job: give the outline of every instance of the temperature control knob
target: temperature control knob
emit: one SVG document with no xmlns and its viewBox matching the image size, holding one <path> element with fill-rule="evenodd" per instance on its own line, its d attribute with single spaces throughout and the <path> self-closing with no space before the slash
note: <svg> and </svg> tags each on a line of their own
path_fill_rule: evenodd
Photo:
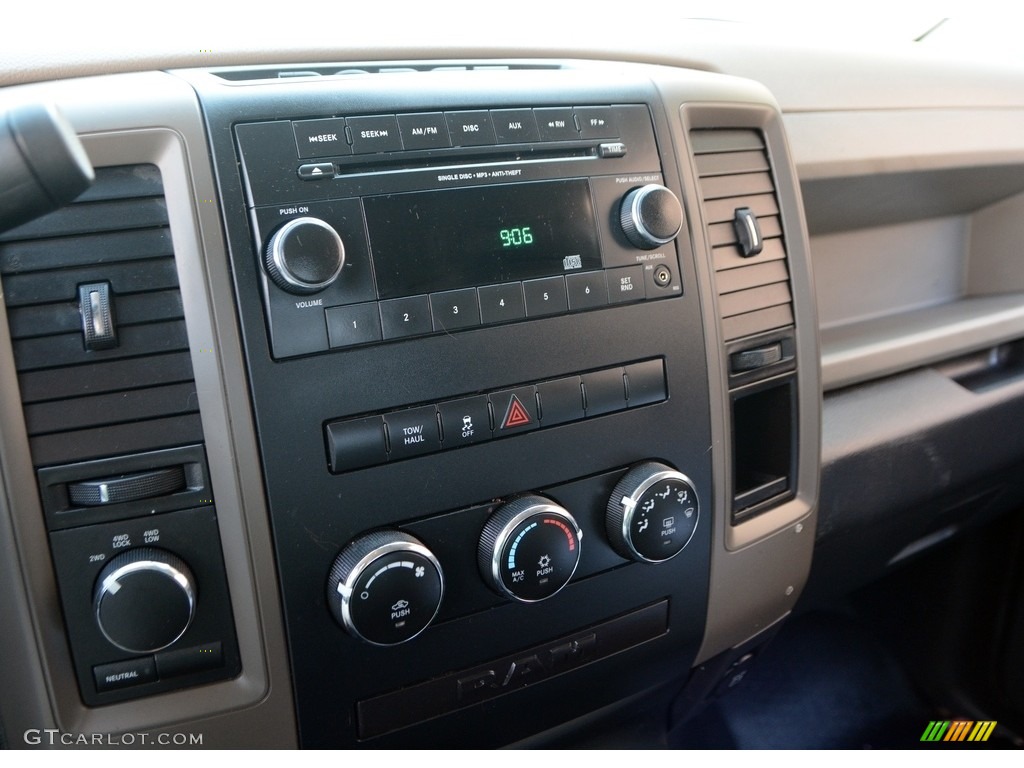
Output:
<svg viewBox="0 0 1024 768">
<path fill-rule="evenodd" d="M 282 289 L 295 294 L 308 294 L 323 290 L 337 279 L 345 263 L 345 247 L 334 227 L 319 219 L 310 217 L 302 217 L 288 221 L 275 232 L 268 242 L 264 256 L 264 263 L 268 276 Z"/>
<path fill-rule="evenodd" d="M 623 232 L 630 243 L 639 248 L 646 250 L 654 249 L 674 239 L 681 229 L 683 220 L 682 208 L 676 195 L 666 187 L 656 184 L 650 184 L 630 190 L 623 199 L 620 210 L 620 221 Z"/>
<path fill-rule="evenodd" d="M 380 531 L 363 535 L 349 544 L 336 559 L 330 572 L 327 587 L 327 602 L 334 617 L 350 634 L 371 644 L 386 646 L 405 642 L 420 634 L 433 620 L 440 607 L 444 589 L 443 573 L 437 559 L 424 544 L 412 536 L 398 531 Z"/>
<path fill-rule="evenodd" d="M 610 541 L 618 552 L 629 559 L 654 563 L 666 561 L 679 553 L 689 542 L 697 526 L 699 515 L 699 503 L 693 484 L 686 476 L 666 465 L 651 461 L 634 466 L 616 485 L 607 506 L 606 525 Z"/>
<path fill-rule="evenodd" d="M 484 527 L 478 549 L 478 562 L 484 577 L 500 594 L 521 602 L 536 602 L 552 596 L 568 583 L 579 563 L 582 532 L 571 514 L 552 500 L 537 494 L 517 498 L 499 507 Z"/>
<path fill-rule="evenodd" d="M 177 556 L 160 549 L 144 547 L 125 552 L 113 558 L 101 571 L 94 589 L 94 608 L 96 620 L 104 636 L 115 646 L 130 653 L 151 653 L 170 646 L 182 636 L 191 624 L 196 610 L 196 589 L 193 576 L 187 565 Z"/>
</svg>

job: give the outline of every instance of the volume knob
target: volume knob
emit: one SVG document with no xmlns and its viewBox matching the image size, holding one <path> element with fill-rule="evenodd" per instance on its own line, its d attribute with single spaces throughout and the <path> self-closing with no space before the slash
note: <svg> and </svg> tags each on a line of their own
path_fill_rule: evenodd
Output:
<svg viewBox="0 0 1024 768">
<path fill-rule="evenodd" d="M 320 291 L 332 284 L 340 274 L 345 262 L 345 249 L 342 239 L 331 225 L 319 219 L 311 217 L 300 217 L 287 222 L 276 231 L 268 242 L 264 256 L 264 263 L 268 276 L 282 289 L 294 294 L 308 294 Z"/>
<path fill-rule="evenodd" d="M 623 199 L 620 210 L 620 222 L 623 232 L 630 243 L 641 249 L 650 250 L 669 242 L 677 236 L 681 229 L 683 221 L 682 209 L 679 200 L 673 192 L 664 186 L 656 184 L 649 184 L 629 191 Z"/>
</svg>

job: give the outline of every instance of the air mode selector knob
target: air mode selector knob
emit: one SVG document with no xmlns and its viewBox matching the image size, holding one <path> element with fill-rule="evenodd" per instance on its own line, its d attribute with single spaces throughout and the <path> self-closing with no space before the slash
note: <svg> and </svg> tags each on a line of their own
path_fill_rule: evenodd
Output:
<svg viewBox="0 0 1024 768">
<path fill-rule="evenodd" d="M 615 487 L 607 505 L 606 522 L 607 533 L 614 548 L 623 556 L 634 560 L 655 563 L 666 561 L 681 552 L 689 542 L 697 527 L 699 516 L 699 501 L 692 481 L 683 474 L 664 464 L 648 461 L 632 467 Z"/>
<path fill-rule="evenodd" d="M 502 595 L 521 602 L 535 602 L 553 596 L 569 582 L 579 563 L 582 532 L 571 514 L 552 500 L 539 495 L 529 495 L 517 498 L 502 505 L 494 512 L 483 529 L 478 549 L 478 563 L 485 580 Z"/>
<path fill-rule="evenodd" d="M 264 256 L 264 263 L 268 276 L 283 290 L 297 294 L 308 294 L 320 291 L 332 284 L 340 274 L 345 262 L 345 250 L 343 242 L 335 229 L 328 223 L 314 217 L 301 217 L 288 221 L 275 232 L 267 244 Z"/>
<path fill-rule="evenodd" d="M 194 618 L 196 607 L 196 588 L 193 576 L 185 562 L 175 555 L 160 549 L 144 547 L 126 551 L 113 558 L 102 570 L 95 585 L 93 602 L 96 620 L 104 636 L 115 646 L 130 653 L 152 653 L 172 645 L 185 633 Z"/>
<path fill-rule="evenodd" d="M 656 248 L 674 239 L 681 230 L 683 219 L 682 207 L 676 195 L 670 189 L 658 184 L 649 184 L 634 189 L 627 193 L 623 199 L 620 210 L 620 222 L 623 232 L 630 243 L 638 248 L 649 250 Z"/>
<path fill-rule="evenodd" d="M 374 645 L 388 646 L 406 642 L 421 633 L 434 619 L 440 607 L 444 590 L 443 574 L 439 563 L 430 550 L 417 538 L 399 531 L 386 530 L 366 534 L 352 541 L 337 557 L 330 571 L 326 594 L 328 606 L 338 623 L 353 636 Z"/>
</svg>

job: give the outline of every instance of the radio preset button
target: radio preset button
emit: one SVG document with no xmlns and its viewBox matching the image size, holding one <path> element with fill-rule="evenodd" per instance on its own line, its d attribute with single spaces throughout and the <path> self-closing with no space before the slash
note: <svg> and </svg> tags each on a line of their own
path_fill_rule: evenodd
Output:
<svg viewBox="0 0 1024 768">
<path fill-rule="evenodd" d="M 330 347 L 335 348 L 370 343 L 382 340 L 381 327 L 376 302 L 331 308 L 325 311 Z"/>
<path fill-rule="evenodd" d="M 571 310 L 579 310 L 604 306 L 608 305 L 608 289 L 605 273 L 601 271 L 566 275 L 565 279 L 568 293 L 568 305 Z"/>
<path fill-rule="evenodd" d="M 634 266 L 608 270 L 607 275 L 609 294 L 609 302 L 614 303 L 621 303 L 642 300 L 646 297 L 646 291 L 643 270 L 643 266 Z"/>
<path fill-rule="evenodd" d="M 351 154 L 351 149 L 346 139 L 345 130 L 345 120 L 341 118 L 324 119 L 297 121 L 292 123 L 299 158 L 313 158 Z"/>
<path fill-rule="evenodd" d="M 612 116 L 612 110 L 608 107 L 576 107 L 575 112 L 580 130 L 581 137 L 585 139 L 592 139 L 615 138 L 619 135 L 617 126 Z"/>
<path fill-rule="evenodd" d="M 495 143 L 495 136 L 491 121 L 490 113 L 485 110 L 477 110 L 473 111 L 453 112 L 446 113 L 446 118 L 453 146 L 470 146 L 489 145 Z"/>
<path fill-rule="evenodd" d="M 576 127 L 573 110 L 569 108 L 543 108 L 534 110 L 537 121 L 541 139 L 545 141 L 575 140 L 579 138 L 579 133 Z"/>
<path fill-rule="evenodd" d="M 440 450 L 440 439 L 435 405 L 431 405 L 385 414 L 383 418 L 387 428 L 390 449 L 389 460 L 403 459 L 434 452 Z"/>
<path fill-rule="evenodd" d="M 506 110 L 491 110 L 491 116 L 496 138 L 499 144 L 524 143 L 539 141 L 540 135 L 533 109 L 508 109 Z"/>
<path fill-rule="evenodd" d="M 481 395 L 438 404 L 438 409 L 441 419 L 443 435 L 443 448 L 448 449 L 490 440 L 492 436 L 487 396 Z"/>
<path fill-rule="evenodd" d="M 398 121 L 401 135 L 405 149 L 410 150 L 441 148 L 450 147 L 451 143 L 444 114 L 438 111 L 437 113 L 419 113 L 398 115 Z"/>
<path fill-rule="evenodd" d="M 352 148 L 354 153 L 363 154 L 401 150 L 403 148 L 397 118 L 392 115 L 366 117 L 351 117 L 346 121 L 352 137 Z"/>
<path fill-rule="evenodd" d="M 433 331 L 431 319 L 429 299 L 426 295 L 422 295 L 383 301 L 379 304 L 380 315 L 384 339 L 392 339 L 427 334 Z"/>
<path fill-rule="evenodd" d="M 487 324 L 502 323 L 525 318 L 526 312 L 522 285 L 519 281 L 505 284 L 482 287 L 478 289 L 482 323 Z"/>
<path fill-rule="evenodd" d="M 564 277 L 560 276 L 524 281 L 523 286 L 524 290 L 527 316 L 533 317 L 563 313 L 568 310 L 568 304 Z"/>
<path fill-rule="evenodd" d="M 433 327 L 435 331 L 447 331 L 478 326 L 480 322 L 480 313 L 476 288 L 468 288 L 457 290 L 430 294 L 430 304 L 433 317 Z"/>
</svg>

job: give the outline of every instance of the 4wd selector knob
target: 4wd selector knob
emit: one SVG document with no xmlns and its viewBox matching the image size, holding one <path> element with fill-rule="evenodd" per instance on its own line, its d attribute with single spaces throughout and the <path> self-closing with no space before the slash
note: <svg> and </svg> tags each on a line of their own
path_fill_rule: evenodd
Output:
<svg viewBox="0 0 1024 768">
<path fill-rule="evenodd" d="M 689 542 L 697 526 L 699 515 L 699 504 L 693 484 L 685 475 L 661 463 L 650 461 L 635 466 L 627 472 L 615 487 L 607 505 L 606 526 L 611 544 L 621 555 L 635 560 L 655 563 L 665 561 L 677 555 Z"/>
<path fill-rule="evenodd" d="M 582 532 L 570 513 L 550 499 L 536 494 L 517 498 L 499 507 L 484 526 L 478 549 L 478 561 L 482 576 L 500 593 L 520 602 L 536 602 L 552 596 L 564 587 L 572 577 L 579 563 Z"/>
<path fill-rule="evenodd" d="M 674 239 L 681 229 L 683 221 L 682 209 L 679 200 L 673 192 L 664 186 L 656 184 L 649 184 L 629 191 L 623 199 L 620 210 L 620 221 L 623 232 L 630 243 L 639 248 L 649 250 L 656 248 Z"/>
<path fill-rule="evenodd" d="M 104 636 L 118 648 L 131 653 L 151 653 L 170 646 L 182 636 L 191 624 L 196 608 L 196 590 L 192 573 L 183 560 L 168 552 L 154 548 L 144 547 L 127 551 L 113 558 L 101 571 L 94 589 L 94 607 L 96 620 Z"/>
<path fill-rule="evenodd" d="M 351 542 L 337 557 L 330 572 L 327 587 L 327 602 L 334 617 L 351 635 L 375 645 L 395 645 L 411 639 L 422 632 L 433 620 L 440 607 L 444 589 L 443 573 L 437 559 L 422 542 L 410 535 L 397 531 L 378 531 L 363 535 Z"/>
<path fill-rule="evenodd" d="M 287 222 L 278 229 L 269 240 L 264 256 L 264 264 L 269 277 L 281 288 L 291 293 L 302 294 L 315 293 L 327 287 L 337 279 L 345 263 L 345 247 L 334 227 L 319 219 L 310 217 L 300 217 Z"/>
</svg>

